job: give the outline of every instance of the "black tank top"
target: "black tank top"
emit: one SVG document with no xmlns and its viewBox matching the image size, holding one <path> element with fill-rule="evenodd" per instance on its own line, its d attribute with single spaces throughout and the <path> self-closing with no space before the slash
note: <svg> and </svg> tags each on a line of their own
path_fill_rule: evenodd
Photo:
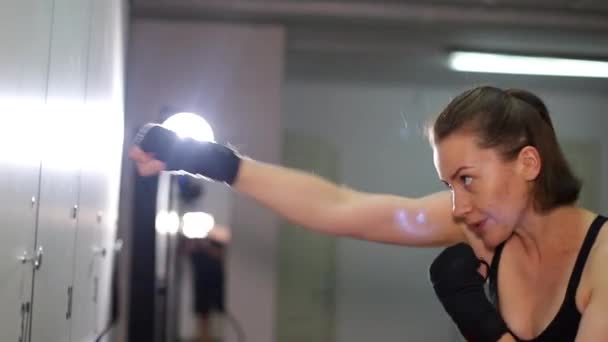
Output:
<svg viewBox="0 0 608 342">
<path fill-rule="evenodd" d="M 598 215 L 594 220 L 589 229 L 584 240 L 570 277 L 564 300 L 557 314 L 544 331 L 538 336 L 531 340 L 524 340 L 517 337 L 514 333 L 510 332 L 516 340 L 521 341 L 541 342 L 548 341 L 574 341 L 577 333 L 581 317 L 575 302 L 576 293 L 584 267 L 590 251 L 595 241 L 602 226 L 608 218 Z M 496 248 L 489 274 L 489 294 L 492 301 L 498 310 L 499 298 L 497 288 L 497 282 L 498 266 L 503 248 L 505 243 L 504 242 Z"/>
</svg>

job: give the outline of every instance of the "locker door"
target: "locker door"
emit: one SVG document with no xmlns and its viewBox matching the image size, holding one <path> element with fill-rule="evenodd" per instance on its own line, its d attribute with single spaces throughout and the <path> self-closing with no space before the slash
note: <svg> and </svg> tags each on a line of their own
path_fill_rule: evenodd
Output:
<svg viewBox="0 0 608 342">
<path fill-rule="evenodd" d="M 2 121 L 0 128 L 0 227 L 2 233 L 0 240 L 0 341 L 26 341 L 30 314 L 33 266 L 30 261 L 23 263 L 18 259 L 21 257 L 29 258 L 33 256 L 38 195 L 40 162 L 36 141 L 37 133 L 36 118 L 38 111 L 43 104 L 47 81 L 47 68 L 52 4 L 50 0 L 11 0 L 0 11 L 0 18 L 3 28 L 0 32 L 0 45 L 2 49 L 0 56 L 0 114 Z"/>
<path fill-rule="evenodd" d="M 41 182 L 41 191 L 37 240 L 37 250 L 43 250 L 42 264 L 35 274 L 33 301 L 32 334 L 32 341 L 47 341 L 64 342 L 69 341 L 69 321 L 71 317 L 72 278 L 73 264 L 73 252 L 76 234 L 76 214 L 78 199 L 78 182 L 79 170 L 62 168 L 56 163 L 48 159 L 43 159 Z"/>
<path fill-rule="evenodd" d="M 71 341 L 92 341 L 107 327 L 107 316 L 109 312 L 111 300 L 110 293 L 116 224 L 118 205 L 118 194 L 121 151 L 110 147 L 113 145 L 120 146 L 120 143 L 112 143 L 108 140 L 101 145 L 99 139 L 93 139 L 88 147 L 97 160 L 88 160 L 84 157 L 80 178 L 80 207 L 75 250 L 74 283 L 71 335 Z M 120 127 L 113 127 L 112 113 L 108 113 L 107 118 L 96 122 L 98 131 L 94 135 L 104 135 L 109 138 L 114 131 L 121 131 Z M 101 314 L 106 319 L 101 319 Z"/>
<path fill-rule="evenodd" d="M 43 263 L 34 275 L 33 308 L 31 335 L 31 342 L 68 342 L 70 338 L 70 325 L 72 314 L 74 251 L 78 212 L 80 164 L 82 141 L 88 139 L 81 123 L 86 109 L 84 106 L 89 29 L 90 1 L 74 0 L 54 0 L 47 97 L 43 115 L 44 130 L 42 152 L 41 190 L 37 239 L 37 249 L 43 249 Z"/>
<path fill-rule="evenodd" d="M 111 305 L 111 278 L 113 274 L 114 243 L 118 210 L 118 198 L 121 168 L 123 131 L 123 82 L 122 78 L 123 58 L 123 40 L 118 38 L 122 35 L 123 25 L 118 21 L 122 16 L 122 0 L 92 1 L 89 28 L 86 95 L 85 128 L 87 139 L 80 142 L 87 148 L 81 160 L 80 195 L 80 209 L 75 256 L 72 326 L 71 331 L 71 341 L 91 341 L 107 327 Z"/>
<path fill-rule="evenodd" d="M 71 335 L 71 341 L 92 341 L 99 332 L 95 325 L 95 311 L 99 297 L 99 283 L 100 269 L 110 253 L 100 240 L 100 227 L 104 220 L 104 214 L 101 208 L 104 191 L 104 183 L 103 175 L 83 170 L 80 185 L 80 212 L 78 222 L 78 232 L 76 240 L 75 254 L 74 281 Z"/>
</svg>

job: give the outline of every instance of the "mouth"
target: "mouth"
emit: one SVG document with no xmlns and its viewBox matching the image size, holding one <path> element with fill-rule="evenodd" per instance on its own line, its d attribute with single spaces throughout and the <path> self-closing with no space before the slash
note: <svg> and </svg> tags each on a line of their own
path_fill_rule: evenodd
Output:
<svg viewBox="0 0 608 342">
<path fill-rule="evenodd" d="M 487 222 L 487 218 L 480 221 L 474 222 L 476 223 L 471 223 L 469 224 L 469 228 L 477 235 L 481 235 L 483 232 Z"/>
</svg>

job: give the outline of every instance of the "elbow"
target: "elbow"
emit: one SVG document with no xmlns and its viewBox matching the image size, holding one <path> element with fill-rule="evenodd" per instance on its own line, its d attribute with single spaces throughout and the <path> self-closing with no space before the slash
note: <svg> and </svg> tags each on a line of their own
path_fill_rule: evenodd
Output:
<svg viewBox="0 0 608 342">
<path fill-rule="evenodd" d="M 333 206 L 325 212 L 325 224 L 328 232 L 332 235 L 360 240 L 366 240 L 367 232 L 365 220 L 361 216 L 361 212 L 365 206 L 363 205 L 369 198 L 369 194 L 362 193 L 341 184 L 337 202 L 336 200 L 337 205 Z"/>
<path fill-rule="evenodd" d="M 332 202 L 322 206 L 315 216 L 318 218 L 317 227 L 320 232 L 328 235 L 358 239 L 362 239 L 364 235 L 360 220 L 357 216 L 357 203 L 360 203 L 362 194 L 347 187 L 342 185 Z"/>
<path fill-rule="evenodd" d="M 335 210 L 331 210 L 326 213 L 321 225 L 322 232 L 335 236 L 359 239 L 363 238 L 363 230 L 359 228 L 360 224 L 358 224 L 351 213 L 345 208 L 340 208 Z"/>
</svg>

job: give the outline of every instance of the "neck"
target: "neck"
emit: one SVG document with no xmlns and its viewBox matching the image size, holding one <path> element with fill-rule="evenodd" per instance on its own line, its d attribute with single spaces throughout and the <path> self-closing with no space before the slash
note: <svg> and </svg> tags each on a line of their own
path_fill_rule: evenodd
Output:
<svg viewBox="0 0 608 342">
<path fill-rule="evenodd" d="M 564 206 L 542 213 L 537 212 L 532 209 L 524 214 L 515 229 L 513 238 L 519 240 L 520 243 L 528 257 L 541 260 L 547 255 L 562 250 L 571 248 L 570 242 L 576 242 L 575 235 L 581 233 L 581 229 L 574 229 L 578 227 L 586 227 L 586 220 L 589 220 L 591 213 L 583 209 L 577 208 L 573 206 Z"/>
</svg>

